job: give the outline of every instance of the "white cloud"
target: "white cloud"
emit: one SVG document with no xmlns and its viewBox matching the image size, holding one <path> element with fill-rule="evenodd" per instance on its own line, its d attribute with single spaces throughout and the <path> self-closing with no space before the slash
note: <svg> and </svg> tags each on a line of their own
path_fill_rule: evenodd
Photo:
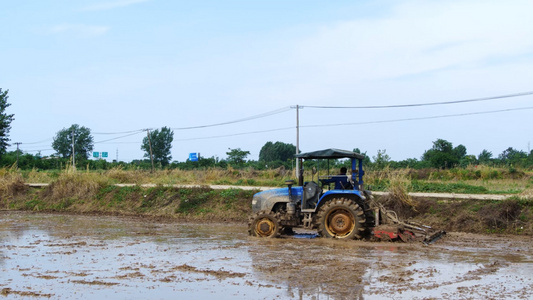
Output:
<svg viewBox="0 0 533 300">
<path fill-rule="evenodd" d="M 51 27 L 48 32 L 51 34 L 72 34 L 81 37 L 93 37 L 102 35 L 109 31 L 109 27 L 103 26 L 95 26 L 79 24 L 62 24 Z"/>
<path fill-rule="evenodd" d="M 108 10 L 116 8 L 126 7 L 132 5 L 149 1 L 151 0 L 121 0 L 119 1 L 105 2 L 85 7 L 81 10 L 86 11 L 95 11 Z"/>
<path fill-rule="evenodd" d="M 412 95 L 425 99 L 429 97 L 445 97 L 450 100 L 520 92 L 531 88 L 516 84 L 515 74 L 520 74 L 517 67 L 525 63 L 531 66 L 530 60 L 520 61 L 533 53 L 533 19 L 528 15 L 533 9 L 533 1 L 461 1 L 431 2 L 414 0 L 403 2 L 381 17 L 346 20 L 322 25 L 304 36 L 300 35 L 266 44 L 265 51 L 256 50 L 261 54 L 246 56 L 251 64 L 241 63 L 242 66 L 253 65 L 261 76 L 250 76 L 246 81 L 256 80 L 255 84 L 243 84 L 240 90 L 243 97 L 257 97 L 261 95 L 266 99 L 277 99 L 281 102 L 291 99 L 292 103 L 299 102 L 315 103 L 329 99 L 370 99 L 366 101 L 394 101 L 413 102 Z M 404 95 L 404 99 L 398 99 L 398 95 Z M 497 70 L 507 70 L 503 74 Z"/>
<path fill-rule="evenodd" d="M 447 68 L 462 67 L 480 63 L 493 58 L 523 54 L 533 51 L 533 41 L 529 37 L 533 35 L 533 22 L 527 12 L 533 10 L 533 3 L 524 1 L 521 5 L 514 5 L 507 2 L 488 2 L 484 3 L 460 2 L 454 5 L 444 6 L 433 2 L 429 3 L 416 1 L 400 7 L 390 19 L 372 19 L 343 22 L 323 28 L 314 36 L 302 42 L 298 50 L 303 63 L 312 63 L 325 70 L 327 74 L 336 73 L 347 79 L 346 72 L 353 72 L 351 78 L 389 78 L 420 73 Z"/>
</svg>

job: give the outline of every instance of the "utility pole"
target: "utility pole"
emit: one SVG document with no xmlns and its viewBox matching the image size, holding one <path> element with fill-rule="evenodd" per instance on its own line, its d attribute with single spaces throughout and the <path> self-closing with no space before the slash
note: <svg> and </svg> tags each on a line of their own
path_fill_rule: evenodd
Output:
<svg viewBox="0 0 533 300">
<path fill-rule="evenodd" d="M 147 136 L 149 141 L 150 153 L 151 164 L 152 168 L 151 169 L 151 173 L 155 172 L 154 171 L 154 165 L 152 149 L 151 138 L 150 133 L 150 129 L 145 129 L 147 132 Z"/>
<path fill-rule="evenodd" d="M 75 130 L 73 126 L 72 133 L 72 163 L 73 171 L 77 170 L 76 169 L 75 162 Z"/>
<path fill-rule="evenodd" d="M 17 145 L 17 152 L 16 150 L 17 154 L 16 163 L 16 167 L 18 170 L 19 155 L 19 145 L 23 143 L 20 142 L 15 142 L 17 143 L 13 143 Z"/>
<path fill-rule="evenodd" d="M 299 110 L 300 108 L 304 108 L 297 105 L 290 108 L 296 108 L 296 154 L 299 154 Z M 299 159 L 296 159 L 296 177 L 298 182 L 299 182 L 300 174 L 300 166 Z"/>
</svg>

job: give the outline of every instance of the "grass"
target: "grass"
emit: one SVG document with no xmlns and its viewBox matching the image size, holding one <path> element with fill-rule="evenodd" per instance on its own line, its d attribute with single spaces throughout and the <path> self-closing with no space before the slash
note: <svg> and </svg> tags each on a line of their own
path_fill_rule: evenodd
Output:
<svg viewBox="0 0 533 300">
<path fill-rule="evenodd" d="M 68 170 L 45 172 L 34 170 L 22 172 L 12 168 L 0 169 L 0 209 L 51 212 L 133 215 L 207 221 L 232 221 L 245 222 L 251 211 L 250 202 L 255 191 L 243 190 L 236 187 L 223 190 L 213 190 L 207 185 L 215 184 L 282 187 L 286 179 L 294 179 L 291 173 L 281 169 L 264 171 L 227 169 L 210 169 L 202 171 L 164 170 L 153 173 L 139 170 L 123 170 L 119 168 L 104 171 Z M 365 179 L 366 183 L 374 186 L 374 190 L 390 191 L 390 198 L 382 199 L 388 208 L 395 210 L 404 218 L 416 218 L 437 228 L 484 233 L 489 232 L 500 232 L 520 234 L 533 234 L 532 220 L 533 214 L 533 174 L 529 171 L 510 172 L 506 169 L 478 168 L 463 170 L 384 170 L 367 172 Z M 424 199 L 413 199 L 408 192 L 436 192 L 481 194 L 494 193 L 515 194 L 512 199 L 504 201 L 455 201 L 448 202 Z M 29 189 L 24 183 L 38 183 L 43 182 L 51 184 L 41 189 Z M 198 186 L 194 188 L 178 188 L 171 185 L 188 184 Z M 118 187 L 114 183 L 134 183 L 136 186 Z M 143 188 L 138 185 L 148 183 L 156 184 L 155 187 Z M 305 176 L 312 178 L 309 171 Z"/>
<path fill-rule="evenodd" d="M 273 170 L 259 171 L 250 168 L 241 170 L 212 168 L 204 170 L 158 170 L 153 173 L 141 170 L 125 170 L 118 168 L 105 171 L 83 171 L 73 172 L 69 169 L 60 171 L 40 171 L 36 170 L 22 171 L 0 168 L 0 193 L 5 193 L 8 198 L 25 183 L 48 183 L 62 187 L 54 189 L 54 193 L 62 193 L 66 190 L 76 189 L 80 193 L 79 198 L 84 194 L 94 196 L 94 191 L 105 185 L 110 185 L 119 183 L 169 185 L 219 185 L 283 187 L 286 180 L 295 179 L 292 173 L 282 168 Z M 504 168 L 497 168 L 482 166 L 460 169 L 442 170 L 432 169 L 416 170 L 410 169 L 392 170 L 388 169 L 367 172 L 365 179 L 366 185 L 377 191 L 389 191 L 397 193 L 420 192 L 436 192 L 482 194 L 514 194 L 526 197 L 533 195 L 533 173 L 529 171 L 516 170 L 512 172 Z M 311 171 L 307 170 L 304 175 L 305 180 L 310 180 L 312 176 Z"/>
<path fill-rule="evenodd" d="M 291 173 L 282 169 L 259 171 L 250 168 L 242 170 L 210 168 L 205 170 L 180 170 L 176 169 L 168 170 L 158 170 L 153 173 L 149 171 L 139 170 L 125 170 L 118 167 L 109 170 L 87 171 L 79 171 L 75 174 L 82 174 L 79 176 L 92 176 L 97 177 L 110 184 L 126 183 L 137 184 L 176 185 L 184 184 L 207 185 L 215 184 L 226 185 L 265 186 L 284 186 L 284 181 L 291 178 Z M 30 171 L 19 171 L 25 182 L 32 183 L 52 183 L 72 172 L 70 170 L 60 171 L 44 171 L 32 170 Z"/>
<path fill-rule="evenodd" d="M 33 170 L 24 174 L 14 169 L 0 169 L 0 209 L 51 212 L 64 212 L 102 214 L 139 215 L 158 217 L 180 218 L 206 220 L 231 220 L 236 221 L 245 220 L 251 209 L 249 203 L 255 191 L 245 191 L 238 189 L 214 190 L 206 186 L 206 180 L 196 188 L 176 188 L 167 184 L 199 184 L 193 180 L 199 177 L 200 172 L 162 171 L 152 174 L 140 171 L 125 171 L 118 169 L 102 172 L 94 172 L 65 170 L 56 175 L 50 172 L 40 172 Z M 239 171 L 223 171 L 213 170 L 202 176 L 216 176 L 220 171 L 230 175 L 242 184 L 251 183 L 255 185 L 256 181 L 243 178 L 243 173 Z M 38 178 L 39 182 L 48 181 L 49 185 L 41 189 L 30 189 L 24 183 L 32 178 Z M 156 187 L 142 188 L 138 185 L 122 187 L 116 187 L 114 183 L 131 183 L 131 181 L 138 184 L 149 183 L 156 183 Z"/>
<path fill-rule="evenodd" d="M 512 174 L 505 169 L 498 169 L 480 166 L 478 170 L 469 169 L 435 170 L 430 169 L 420 170 L 403 169 L 399 170 L 387 170 L 368 172 L 365 178 L 366 184 L 372 186 L 372 190 L 383 191 L 389 190 L 393 186 L 395 181 L 402 181 L 405 189 L 411 192 L 457 193 L 478 194 L 515 194 L 524 197 L 530 197 L 533 193 L 533 172 L 529 171 L 518 171 Z M 477 173 L 480 173 L 479 178 L 473 180 Z M 497 174 L 491 179 L 491 175 L 483 175 L 486 174 Z M 395 177 L 394 181 L 390 179 Z"/>
<path fill-rule="evenodd" d="M 489 192 L 485 187 L 472 185 L 461 182 L 454 183 L 432 182 L 427 182 L 416 180 L 412 180 L 410 186 L 411 191 L 416 192 L 422 192 L 445 193 L 452 193 L 475 194 L 488 194 Z"/>
</svg>

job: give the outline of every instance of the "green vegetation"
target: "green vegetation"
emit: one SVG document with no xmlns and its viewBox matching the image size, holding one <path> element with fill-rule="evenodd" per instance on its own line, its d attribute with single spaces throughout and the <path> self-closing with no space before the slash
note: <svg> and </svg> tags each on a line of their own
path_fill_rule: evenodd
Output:
<svg viewBox="0 0 533 300">
<path fill-rule="evenodd" d="M 174 133 L 170 128 L 166 127 L 162 127 L 161 130 L 157 129 L 151 132 L 148 130 L 147 138 L 146 136 L 142 142 L 141 149 L 145 152 L 143 157 L 148 158 L 153 157 L 153 161 L 163 167 L 168 166 L 172 158 L 171 154 L 171 150 Z"/>
<path fill-rule="evenodd" d="M 291 178 L 292 174 L 282 169 L 259 171 L 251 169 L 242 170 L 228 169 L 210 169 L 203 171 L 164 170 L 155 172 L 123 170 L 119 168 L 106 171 L 73 171 L 69 169 L 57 172 L 24 171 L 0 168 L 0 210 L 25 210 L 29 211 L 124 215 L 204 221 L 222 221 L 245 222 L 251 211 L 251 199 L 256 190 L 243 190 L 237 187 L 220 190 L 211 189 L 208 185 L 221 181 L 241 185 L 274 183 L 278 186 L 283 186 L 284 179 Z M 449 231 L 462 231 L 484 233 L 499 232 L 518 234 L 533 234 L 533 194 L 531 173 L 524 171 L 517 178 L 505 169 L 483 170 L 488 174 L 495 170 L 499 175 L 494 179 L 469 179 L 471 175 L 451 170 L 431 170 L 421 171 L 388 169 L 383 171 L 369 171 L 366 178 L 371 182 L 379 183 L 382 189 L 391 193 L 379 199 L 389 208 L 396 211 L 402 219 L 413 218 L 420 222 Z M 407 192 L 420 190 L 429 192 L 442 191 L 446 192 L 491 193 L 510 191 L 516 194 L 514 198 L 504 201 L 443 201 L 411 197 Z M 48 186 L 37 189 L 25 185 L 36 180 L 49 182 Z M 174 184 L 191 184 L 197 187 L 186 188 L 174 186 Z M 117 183 L 134 183 L 121 187 L 113 185 Z M 138 186 L 147 183 L 155 184 L 145 188 Z M 447 178 L 440 181 L 435 178 Z"/>
<path fill-rule="evenodd" d="M 248 151 L 242 150 L 239 148 L 235 149 L 229 149 L 230 151 L 226 153 L 228 157 L 228 164 L 230 164 L 235 167 L 240 168 L 244 167 L 246 162 L 246 157 L 251 153 Z"/>
<path fill-rule="evenodd" d="M 9 144 L 8 145 L 9 139 L 9 134 L 11 127 L 11 123 L 14 119 L 14 114 L 7 114 L 5 110 L 12 104 L 7 102 L 9 89 L 2 92 L 2 90 L 0 87 L 0 159 L 6 152 L 6 148 Z"/>
<path fill-rule="evenodd" d="M 74 124 L 69 128 L 64 128 L 57 133 L 53 140 L 52 147 L 63 159 L 71 158 L 74 152 L 76 160 L 87 160 L 90 156 L 94 146 L 94 141 L 91 134 L 91 130 L 83 126 L 80 127 L 78 124 Z"/>
<path fill-rule="evenodd" d="M 533 234 L 533 201 L 529 199 L 517 198 L 501 201 L 477 201 L 473 200 L 465 201 L 456 201 L 448 202 L 423 199 L 416 202 L 416 213 L 409 214 L 420 222 L 430 224 L 435 228 L 444 228 L 448 231 L 457 231 L 483 233 Z"/>
<path fill-rule="evenodd" d="M 0 210 L 24 210 L 46 212 L 64 212 L 98 214 L 141 215 L 149 217 L 157 217 L 220 221 L 225 220 L 238 222 L 245 220 L 250 211 L 250 199 L 257 190 L 245 191 L 240 189 L 214 190 L 206 186 L 200 186 L 192 188 L 179 188 L 160 184 L 147 188 L 143 188 L 137 185 L 119 187 L 114 185 L 116 176 L 119 171 L 115 170 L 109 174 L 101 174 L 94 172 L 73 172 L 69 170 L 62 172 L 57 179 L 51 181 L 48 186 L 38 189 L 29 188 L 25 183 L 21 174 L 14 169 L 8 170 L 0 168 Z M 139 174 L 134 174 L 120 178 L 135 178 Z M 148 180 L 150 174 L 146 172 L 144 180 Z"/>
<path fill-rule="evenodd" d="M 387 168 L 397 170 L 405 169 L 427 171 L 449 170 L 469 176 L 473 179 L 503 177 L 500 169 L 490 174 L 484 174 L 482 170 L 471 170 L 477 167 L 502 169 L 516 177 L 521 175 L 524 170 L 533 170 L 533 150 L 528 153 L 509 147 L 496 157 L 489 151 L 484 150 L 477 156 L 467 154 L 466 146 L 460 145 L 454 147 L 452 143 L 442 139 L 437 139 L 431 148 L 425 151 L 420 159 L 411 158 L 400 161 L 395 161 L 387 154 L 385 149 L 379 150 L 376 156 L 372 156 L 373 160 L 362 150 L 355 147 L 354 151 L 365 155 L 364 164 L 367 171 L 379 171 Z M 161 170 L 186 170 L 233 169 L 252 169 L 261 171 L 280 168 L 294 172 L 295 162 L 293 158 L 296 146 L 279 142 L 267 142 L 261 149 L 258 161 L 246 160 L 251 152 L 237 148 L 228 150 L 226 159 L 220 159 L 216 157 L 198 157 L 198 161 L 187 160 L 183 162 L 175 161 L 171 162 L 170 150 L 173 132 L 164 126 L 161 131 L 157 130 L 150 133 L 155 168 Z M 42 157 L 40 153 L 34 154 L 25 153 L 21 150 L 9 152 L 0 157 L 0 167 L 12 167 L 18 160 L 18 167 L 23 170 L 60 170 L 73 163 L 70 154 L 72 143 L 71 137 L 72 128 L 62 130 L 62 148 L 54 147 L 58 153 L 47 157 Z M 87 159 L 90 142 L 87 146 L 77 145 L 82 139 L 80 134 L 76 141 L 76 165 L 78 169 L 101 170 L 109 170 L 119 168 L 126 170 L 150 170 L 152 166 L 149 153 L 150 138 L 145 137 L 141 147 L 145 152 L 145 159 L 135 160 L 128 162 L 109 162 L 103 159 L 93 160 Z M 320 169 L 331 168 L 337 170 L 341 167 L 350 165 L 348 160 L 331 160 L 322 162 Z M 307 160 L 303 165 L 307 168 L 311 168 L 315 163 Z"/>
<path fill-rule="evenodd" d="M 259 161 L 261 162 L 270 168 L 277 168 L 283 166 L 289 166 L 296 152 L 296 148 L 295 145 L 278 142 L 273 143 L 269 141 L 261 149 L 259 155 Z"/>
</svg>

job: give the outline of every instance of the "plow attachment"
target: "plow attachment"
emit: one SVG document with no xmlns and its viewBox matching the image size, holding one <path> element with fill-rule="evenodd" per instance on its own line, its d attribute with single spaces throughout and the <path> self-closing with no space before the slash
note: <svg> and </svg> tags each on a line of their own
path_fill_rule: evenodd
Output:
<svg viewBox="0 0 533 300">
<path fill-rule="evenodd" d="M 385 209 L 385 208 L 382 204 L 374 202 L 376 206 L 376 225 L 373 230 L 374 237 L 381 240 L 398 241 L 408 242 L 411 241 L 418 240 L 422 241 L 425 245 L 429 245 L 435 242 L 444 236 L 447 232 L 440 230 L 435 230 L 429 226 L 420 224 L 415 222 L 405 221 L 401 221 L 397 216 L 396 212 Z M 378 224 L 381 219 L 383 224 Z"/>
</svg>

